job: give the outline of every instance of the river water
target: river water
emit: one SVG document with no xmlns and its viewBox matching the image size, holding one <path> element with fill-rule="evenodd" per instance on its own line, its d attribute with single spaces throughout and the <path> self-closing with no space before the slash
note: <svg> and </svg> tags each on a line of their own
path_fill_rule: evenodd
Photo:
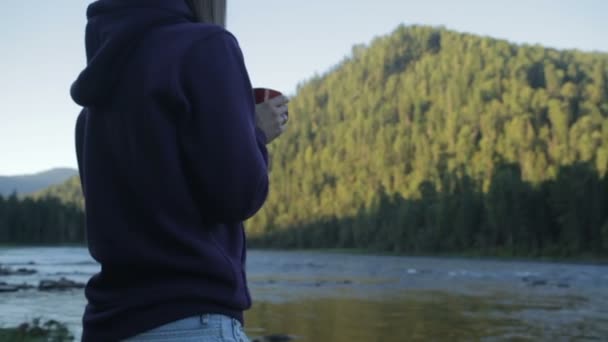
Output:
<svg viewBox="0 0 608 342">
<path fill-rule="evenodd" d="M 373 256 L 307 252 L 284 252 L 250 251 L 248 258 L 248 272 L 254 307 L 246 315 L 247 331 L 250 336 L 285 334 L 295 337 L 301 342 L 494 341 L 512 340 L 523 341 L 608 341 L 608 266 L 523 262 L 506 262 L 485 260 Z M 36 274 L 24 276 L 0 276 L 0 282 L 37 285 L 41 279 L 58 279 L 63 277 L 83 283 L 100 268 L 83 248 L 0 248 L 0 264 L 13 268 L 28 268 L 38 270 Z M 0 293 L 0 326 L 14 326 L 37 317 L 65 322 L 77 337 L 81 333 L 80 320 L 85 302 L 82 290 L 53 293 L 30 290 L 14 293 Z"/>
</svg>

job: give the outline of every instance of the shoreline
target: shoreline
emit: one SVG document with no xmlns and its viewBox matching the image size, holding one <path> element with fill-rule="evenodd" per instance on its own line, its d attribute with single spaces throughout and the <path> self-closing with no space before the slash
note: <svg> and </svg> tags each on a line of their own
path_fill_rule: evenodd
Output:
<svg viewBox="0 0 608 342">
<path fill-rule="evenodd" d="M 459 253 L 437 253 L 433 254 L 423 253 L 408 253 L 381 251 L 368 249 L 346 248 L 313 248 L 307 249 L 291 248 L 249 247 L 248 251 L 263 251 L 321 253 L 378 256 L 404 257 L 417 258 L 432 258 L 455 259 L 509 262 L 526 262 L 555 263 L 577 265 L 589 265 L 608 266 L 608 256 L 583 255 L 570 257 L 550 256 L 525 256 L 509 255 L 500 251 L 493 253 L 485 253 L 478 251 L 471 251 Z M 0 244 L 0 248 L 83 248 L 87 248 L 87 244 L 60 244 L 56 245 L 48 244 L 29 244 L 25 245 L 15 244 Z"/>
<path fill-rule="evenodd" d="M 514 256 L 495 254 L 485 254 L 477 252 L 453 253 L 438 253 L 434 254 L 418 253 L 408 253 L 390 252 L 361 249 L 330 248 L 308 249 L 268 248 L 255 247 L 248 250 L 251 251 L 264 251 L 287 252 L 320 253 L 351 255 L 380 256 L 415 258 L 444 259 L 457 259 L 483 261 L 514 262 L 531 263 L 555 263 L 573 265 L 608 266 L 608 257 L 592 256 L 562 257 L 541 256 L 537 257 Z"/>
</svg>

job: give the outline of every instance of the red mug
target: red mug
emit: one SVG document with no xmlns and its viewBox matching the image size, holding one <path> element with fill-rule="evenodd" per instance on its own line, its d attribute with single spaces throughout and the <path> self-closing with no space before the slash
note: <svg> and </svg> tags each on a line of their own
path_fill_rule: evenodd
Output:
<svg viewBox="0 0 608 342">
<path fill-rule="evenodd" d="M 268 88 L 255 88 L 253 89 L 255 101 L 256 104 L 259 104 L 277 96 L 283 95 L 282 94 L 282 93 L 276 90 Z"/>
</svg>

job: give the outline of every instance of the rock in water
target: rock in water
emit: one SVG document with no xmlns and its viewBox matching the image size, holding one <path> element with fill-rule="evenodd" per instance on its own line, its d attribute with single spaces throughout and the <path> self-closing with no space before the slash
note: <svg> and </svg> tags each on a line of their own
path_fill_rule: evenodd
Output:
<svg viewBox="0 0 608 342">
<path fill-rule="evenodd" d="M 0 282 L 0 293 L 4 293 L 15 292 L 22 290 L 28 290 L 33 288 L 33 286 L 29 285 L 28 285 L 24 283 L 20 285 L 13 284 L 9 284 L 2 282 Z"/>
<path fill-rule="evenodd" d="M 531 282 L 530 285 L 534 287 L 540 286 L 544 286 L 548 284 L 549 283 L 545 280 L 543 279 L 539 279 Z"/>
<path fill-rule="evenodd" d="M 14 285 L 10 285 L 5 283 L 0 283 L 0 293 L 4 293 L 15 292 L 19 291 L 19 287 Z"/>
<path fill-rule="evenodd" d="M 527 276 L 522 278 L 522 281 L 529 285 L 529 286 L 534 287 L 544 286 L 548 285 L 548 281 L 542 278 L 528 277 Z"/>
<path fill-rule="evenodd" d="M 61 278 L 61 279 L 57 281 L 53 280 L 44 280 L 40 281 L 38 288 L 41 291 L 57 291 L 75 289 L 81 289 L 85 287 L 85 284 L 76 282 L 65 278 Z"/>
<path fill-rule="evenodd" d="M 15 275 L 29 275 L 36 274 L 37 272 L 37 271 L 33 269 L 19 268 L 15 273 Z"/>
<path fill-rule="evenodd" d="M 10 269 L 12 268 L 1 266 L 0 264 L 0 276 L 11 276 L 18 275 L 16 276 L 27 275 L 31 275 L 37 273 L 37 271 L 32 269 L 21 268 L 16 270 Z"/>
</svg>

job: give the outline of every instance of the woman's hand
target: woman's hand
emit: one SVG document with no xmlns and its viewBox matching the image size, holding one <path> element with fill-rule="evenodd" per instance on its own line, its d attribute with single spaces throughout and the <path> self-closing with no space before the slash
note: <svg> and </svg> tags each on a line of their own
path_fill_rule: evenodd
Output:
<svg viewBox="0 0 608 342">
<path fill-rule="evenodd" d="M 289 99 L 283 95 L 280 95 L 263 102 L 256 105 L 256 126 L 266 135 L 266 143 L 268 144 L 281 135 L 286 129 L 288 118 L 288 105 Z"/>
</svg>

